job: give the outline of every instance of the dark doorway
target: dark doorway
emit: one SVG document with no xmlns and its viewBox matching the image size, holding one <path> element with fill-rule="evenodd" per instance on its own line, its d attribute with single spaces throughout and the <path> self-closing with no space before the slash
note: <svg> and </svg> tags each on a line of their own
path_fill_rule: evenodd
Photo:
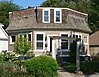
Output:
<svg viewBox="0 0 99 77">
<path fill-rule="evenodd" d="M 50 52 L 52 52 L 52 38 L 50 38 Z"/>
</svg>

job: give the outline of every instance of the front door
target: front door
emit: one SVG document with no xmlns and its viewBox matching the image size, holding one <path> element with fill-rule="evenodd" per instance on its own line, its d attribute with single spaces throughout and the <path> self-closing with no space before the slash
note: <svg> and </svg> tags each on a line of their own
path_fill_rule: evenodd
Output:
<svg viewBox="0 0 99 77">
<path fill-rule="evenodd" d="M 53 49 L 52 45 L 52 41 L 50 40 L 53 40 L 49 37 L 54 36 L 58 36 L 56 35 L 48 35 L 48 51 L 52 52 L 52 47 Z M 55 49 L 59 48 L 58 47 L 58 40 L 56 38 L 55 43 Z"/>
</svg>

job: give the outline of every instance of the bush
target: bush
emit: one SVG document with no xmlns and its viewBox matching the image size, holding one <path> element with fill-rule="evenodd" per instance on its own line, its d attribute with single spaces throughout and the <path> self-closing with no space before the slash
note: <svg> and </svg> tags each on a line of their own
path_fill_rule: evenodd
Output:
<svg viewBox="0 0 99 77">
<path fill-rule="evenodd" d="M 66 63 L 64 67 L 65 70 L 69 72 L 73 72 L 73 74 L 76 70 L 76 65 L 72 63 Z"/>
<path fill-rule="evenodd" d="M 14 74 L 14 64 L 10 62 L 1 62 L 0 65 L 0 77 L 12 77 Z"/>
<path fill-rule="evenodd" d="M 27 72 L 35 77 L 57 77 L 57 74 L 58 66 L 56 62 L 52 57 L 44 56 L 39 56 L 37 57 L 36 57 L 32 59 L 25 62 L 25 64 Z"/>
<path fill-rule="evenodd" d="M 90 61 L 86 62 L 82 62 L 80 67 L 82 72 L 86 74 L 91 74 L 95 73 L 96 66 L 95 66 L 94 62 Z"/>
</svg>

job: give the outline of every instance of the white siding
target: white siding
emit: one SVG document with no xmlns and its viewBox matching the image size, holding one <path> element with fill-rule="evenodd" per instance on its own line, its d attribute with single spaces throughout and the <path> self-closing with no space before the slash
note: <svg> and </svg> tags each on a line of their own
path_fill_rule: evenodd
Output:
<svg viewBox="0 0 99 77">
<path fill-rule="evenodd" d="M 7 39 L 8 39 L 8 37 L 6 33 L 0 25 L 0 38 L 4 39 L 2 38 Z"/>
<path fill-rule="evenodd" d="M 2 27 L 3 26 L 0 22 L 0 52 L 3 50 L 7 50 L 8 52 L 8 35 L 7 34 Z"/>
<path fill-rule="evenodd" d="M 8 52 L 8 41 L 4 40 L 5 41 L 1 40 L 0 41 L 0 52 L 3 50 L 7 50 Z"/>
</svg>

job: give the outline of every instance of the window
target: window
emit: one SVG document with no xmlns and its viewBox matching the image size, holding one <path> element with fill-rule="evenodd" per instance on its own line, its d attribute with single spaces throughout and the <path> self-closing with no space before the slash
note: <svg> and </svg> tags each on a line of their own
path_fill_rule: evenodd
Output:
<svg viewBox="0 0 99 77">
<path fill-rule="evenodd" d="M 36 49 L 39 50 L 43 50 L 43 43 L 44 37 L 43 39 L 43 34 L 37 34 L 36 37 Z"/>
<path fill-rule="evenodd" d="M 49 21 L 48 11 L 44 11 L 44 21 L 47 22 Z"/>
<path fill-rule="evenodd" d="M 84 36 L 84 43 L 87 43 L 87 36 Z"/>
<path fill-rule="evenodd" d="M 68 49 L 68 40 L 62 39 L 61 42 L 61 49 Z M 68 37 L 68 34 L 61 34 L 61 37 Z"/>
<path fill-rule="evenodd" d="M 27 35 L 25 33 L 24 38 L 27 38 Z"/>
<path fill-rule="evenodd" d="M 15 42 L 15 36 L 11 36 L 12 38 L 12 42 Z"/>
<path fill-rule="evenodd" d="M 14 43 L 16 39 L 16 37 L 14 36 L 10 36 L 10 43 Z"/>
<path fill-rule="evenodd" d="M 60 9 L 55 9 L 54 12 L 54 22 L 57 23 L 61 23 L 62 22 L 61 11 Z"/>
<path fill-rule="evenodd" d="M 73 38 L 81 38 L 81 35 L 79 34 L 73 34 Z"/>
<path fill-rule="evenodd" d="M 43 23 L 50 23 L 50 10 L 48 9 L 43 9 Z"/>
<path fill-rule="evenodd" d="M 56 11 L 56 22 L 60 22 L 60 11 Z"/>
<path fill-rule="evenodd" d="M 31 41 L 31 34 L 28 34 L 28 41 Z"/>
</svg>

